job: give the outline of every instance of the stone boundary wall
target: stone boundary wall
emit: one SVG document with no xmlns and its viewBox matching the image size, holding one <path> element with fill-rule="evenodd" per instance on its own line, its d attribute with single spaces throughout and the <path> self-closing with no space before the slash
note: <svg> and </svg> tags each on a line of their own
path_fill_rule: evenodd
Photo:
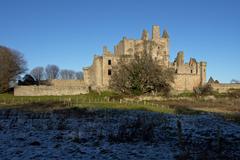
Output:
<svg viewBox="0 0 240 160">
<path fill-rule="evenodd" d="M 16 86 L 14 89 L 14 96 L 55 96 L 68 95 L 72 95 L 87 94 L 89 91 L 89 89 L 87 85 L 81 80 L 53 80 L 49 83 L 52 85 L 46 86 L 48 85 L 44 85 L 36 86 L 38 85 L 28 86 Z"/>
<path fill-rule="evenodd" d="M 212 83 L 211 85 L 215 91 L 218 91 L 220 93 L 226 92 L 230 89 L 240 89 L 240 83 L 235 84 L 227 83 L 222 83 L 218 84 L 216 83 Z"/>
<path fill-rule="evenodd" d="M 60 87 L 64 86 L 69 87 L 80 87 L 85 85 L 84 81 L 82 80 L 51 80 L 50 82 L 51 86 L 55 86 L 59 87 L 60 85 Z"/>
</svg>

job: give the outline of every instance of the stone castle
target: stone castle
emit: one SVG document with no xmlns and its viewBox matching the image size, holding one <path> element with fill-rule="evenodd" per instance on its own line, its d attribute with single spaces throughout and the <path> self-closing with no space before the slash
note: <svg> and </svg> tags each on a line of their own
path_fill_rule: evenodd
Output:
<svg viewBox="0 0 240 160">
<path fill-rule="evenodd" d="M 166 30 L 161 36 L 160 31 L 160 27 L 155 25 L 152 28 L 152 36 L 150 39 L 148 32 L 144 29 L 142 33 L 141 39 L 129 39 L 125 37 L 114 47 L 114 51 L 113 53 L 108 50 L 107 47 L 103 47 L 103 51 L 102 56 L 94 56 L 93 64 L 89 67 L 83 68 L 84 76 L 84 80 L 52 80 L 51 85 L 45 86 L 47 85 L 17 86 L 14 89 L 14 96 L 31 96 L 54 95 L 73 95 L 84 94 L 88 93 L 90 88 L 93 90 L 105 90 L 109 88 L 109 82 L 113 73 L 112 69 L 114 65 L 116 65 L 121 56 L 124 55 L 130 58 L 135 54 L 140 53 L 145 49 L 153 58 L 157 60 L 162 67 L 171 68 L 175 70 L 175 82 L 171 85 L 175 91 L 192 91 L 194 88 L 204 84 L 206 81 L 206 62 L 201 61 L 197 63 L 196 59 L 192 58 L 186 64 L 184 61 L 184 54 L 182 51 L 178 52 L 174 62 L 170 62 L 169 45 L 170 38 Z M 214 87 L 220 91 L 224 89 L 225 90 L 230 87 L 223 85 Z M 147 47 L 145 46 L 147 41 Z"/>
<path fill-rule="evenodd" d="M 177 91 L 192 91 L 194 88 L 204 84 L 206 80 L 206 62 L 201 61 L 197 62 L 195 58 L 191 58 L 189 62 L 185 63 L 184 60 L 184 54 L 182 51 L 178 53 L 176 58 L 174 62 L 170 62 L 169 47 L 169 43 L 170 39 L 168 34 L 166 30 L 164 30 L 162 36 L 160 34 L 160 27 L 155 25 L 152 28 L 152 36 L 150 39 L 147 30 L 143 30 L 142 34 L 141 39 L 129 39 L 125 37 L 114 47 L 114 51 L 113 53 L 108 50 L 106 46 L 105 48 L 104 46 L 102 56 L 94 56 L 93 64 L 89 67 L 83 68 L 84 74 L 84 80 L 85 84 L 95 90 L 103 90 L 108 88 L 112 73 L 112 66 L 116 65 L 121 55 L 126 55 L 131 58 L 134 54 L 139 53 L 144 49 L 146 42 L 149 44 L 147 48 L 148 52 L 154 59 L 158 60 L 159 64 L 164 67 L 171 68 L 175 69 L 175 83 L 171 86 Z"/>
</svg>

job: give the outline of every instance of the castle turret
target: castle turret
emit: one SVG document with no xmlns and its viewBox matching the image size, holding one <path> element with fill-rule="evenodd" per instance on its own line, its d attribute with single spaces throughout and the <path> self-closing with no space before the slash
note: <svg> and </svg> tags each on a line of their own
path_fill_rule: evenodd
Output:
<svg viewBox="0 0 240 160">
<path fill-rule="evenodd" d="M 155 25 L 152 27 L 152 40 L 155 41 L 159 41 L 160 39 L 160 27 Z"/>
<path fill-rule="evenodd" d="M 183 51 L 179 51 L 177 54 L 177 56 L 175 60 L 175 61 L 178 67 L 179 66 L 184 65 L 184 52 Z"/>
<path fill-rule="evenodd" d="M 204 85 L 206 81 L 206 67 L 207 63 L 205 62 L 200 62 L 200 81 L 201 85 Z"/>
<path fill-rule="evenodd" d="M 148 40 L 148 32 L 144 29 L 142 33 L 142 38 L 140 39 L 144 40 Z"/>
<path fill-rule="evenodd" d="M 162 38 L 164 38 L 169 39 L 169 35 L 167 31 L 165 29 L 163 32 Z"/>
</svg>

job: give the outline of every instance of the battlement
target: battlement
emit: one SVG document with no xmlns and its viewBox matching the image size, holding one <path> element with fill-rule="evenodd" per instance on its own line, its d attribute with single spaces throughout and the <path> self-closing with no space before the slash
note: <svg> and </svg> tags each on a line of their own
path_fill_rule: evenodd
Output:
<svg viewBox="0 0 240 160">
<path fill-rule="evenodd" d="M 159 41 L 160 39 L 160 27 L 156 25 L 153 25 L 152 28 L 152 40 L 155 41 Z"/>
</svg>

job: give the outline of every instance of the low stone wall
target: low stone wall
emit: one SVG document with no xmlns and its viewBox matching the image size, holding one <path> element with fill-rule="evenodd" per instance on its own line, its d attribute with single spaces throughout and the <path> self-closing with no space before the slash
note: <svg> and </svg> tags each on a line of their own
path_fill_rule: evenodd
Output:
<svg viewBox="0 0 240 160">
<path fill-rule="evenodd" d="M 216 84 L 218 83 L 212 83 L 211 85 L 214 90 L 220 92 L 218 93 L 223 93 L 228 91 L 230 89 L 240 89 L 240 83 L 237 84 L 225 83 Z"/>
<path fill-rule="evenodd" d="M 85 85 L 85 84 L 83 80 L 54 80 L 50 81 L 51 86 L 62 87 L 81 87 Z"/>
<path fill-rule="evenodd" d="M 53 96 L 70 95 L 74 95 L 85 94 L 89 92 L 89 90 L 88 86 L 85 85 L 83 81 L 79 80 L 54 80 L 50 82 L 51 85 L 49 86 L 45 85 L 35 86 L 37 85 L 31 86 L 16 86 L 14 89 L 14 96 Z"/>
</svg>

